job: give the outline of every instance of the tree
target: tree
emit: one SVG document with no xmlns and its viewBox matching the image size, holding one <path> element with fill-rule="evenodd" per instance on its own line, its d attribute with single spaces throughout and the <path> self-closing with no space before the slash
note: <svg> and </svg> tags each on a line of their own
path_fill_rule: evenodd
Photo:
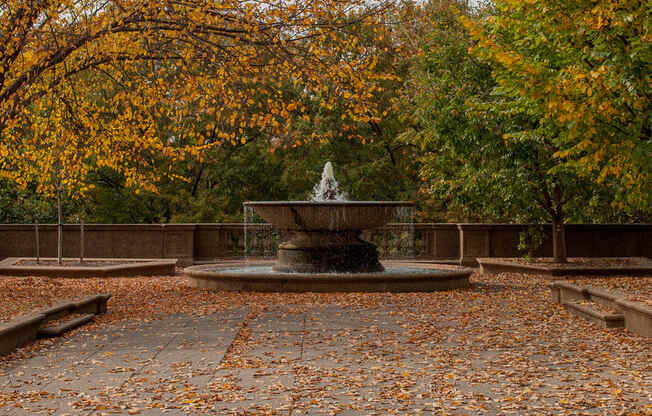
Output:
<svg viewBox="0 0 652 416">
<path fill-rule="evenodd" d="M 433 8 L 432 13 L 432 28 L 424 39 L 423 52 L 412 68 L 412 76 L 405 90 L 404 104 L 414 125 L 402 135 L 404 140 L 419 145 L 423 152 L 421 174 L 424 181 L 423 191 L 440 200 L 440 208 L 454 214 L 456 220 L 487 220 L 511 222 L 536 222 L 551 221 L 553 225 L 553 251 L 556 261 L 566 261 L 564 224 L 569 218 L 585 220 L 584 208 L 592 198 L 603 198 L 601 192 L 611 196 L 605 185 L 600 186 L 566 166 L 554 155 L 559 151 L 557 138 L 562 132 L 557 124 L 543 117 L 529 105 L 529 101 L 502 88 L 500 78 L 496 79 L 496 64 L 480 60 L 468 51 L 475 45 L 473 40 L 458 18 L 458 13 L 464 13 L 467 22 L 482 18 L 482 10 L 478 16 L 463 8 L 457 12 L 447 8 Z"/>
<path fill-rule="evenodd" d="M 171 165 L 188 156 L 197 156 L 203 149 L 227 141 L 233 143 L 246 141 L 245 129 L 255 127 L 284 135 L 291 112 L 302 113 L 304 108 L 280 94 L 279 87 L 288 81 L 302 86 L 305 94 L 319 94 L 325 82 L 339 85 L 342 94 L 352 97 L 346 111 L 358 120 L 378 118 L 366 87 L 368 80 L 383 76 L 373 72 L 374 61 L 372 53 L 354 61 L 332 59 L 360 49 L 353 34 L 346 30 L 352 24 L 373 25 L 378 12 L 387 6 L 381 2 L 370 5 L 360 0 L 335 0 L 257 3 L 238 0 L 211 1 L 191 0 L 186 2 L 143 0 L 111 1 L 106 2 L 80 1 L 15 0 L 2 3 L 0 11 L 0 166 L 0 175 L 25 187 L 35 182 L 37 191 L 61 198 L 61 191 L 73 196 L 86 192 L 88 174 L 95 169 L 110 168 L 125 176 L 126 186 L 155 190 L 158 177 L 174 177 L 173 169 L 157 170 L 159 158 L 167 159 Z M 202 123 L 209 134 L 184 128 L 190 122 Z M 160 119 L 168 119 L 167 129 L 160 130 Z"/>
<path fill-rule="evenodd" d="M 375 118 L 366 87 L 374 63 L 371 54 L 353 62 L 331 59 L 359 49 L 354 34 L 346 30 L 352 24 L 373 25 L 375 14 L 387 6 L 381 3 L 370 6 L 359 0 L 255 4 L 238 0 L 171 2 L 138 0 L 103 3 L 35 0 L 7 2 L 0 16 L 3 49 L 0 58 L 0 135 L 1 175 L 23 183 L 36 179 L 42 191 L 53 193 L 58 183 L 81 190 L 91 162 L 95 165 L 111 167 L 124 173 L 129 184 L 144 186 L 152 183 L 144 173 L 152 155 L 180 158 L 217 142 L 244 140 L 244 128 L 254 126 L 282 133 L 287 130 L 286 122 L 291 112 L 302 112 L 301 107 L 280 94 L 278 86 L 289 81 L 303 86 L 306 94 L 318 94 L 325 82 L 341 85 L 341 93 L 351 98 L 347 109 L 352 117 Z M 189 120 L 206 123 L 210 136 L 199 133 L 179 142 Z M 156 131 L 159 117 L 167 117 L 172 121 L 167 132 Z"/>
<path fill-rule="evenodd" d="M 550 136 L 555 146 L 553 156 L 564 169 L 573 169 L 581 175 L 594 178 L 598 183 L 617 182 L 621 187 L 616 203 L 622 208 L 628 204 L 647 211 L 652 207 L 652 76 L 652 9 L 647 1 L 615 0 L 582 0 L 569 2 L 561 0 L 513 1 L 496 0 L 496 12 L 481 21 L 465 19 L 465 25 L 477 42 L 473 49 L 475 55 L 493 64 L 495 78 L 503 93 L 521 101 L 541 124 L 555 125 L 556 135 Z"/>
</svg>

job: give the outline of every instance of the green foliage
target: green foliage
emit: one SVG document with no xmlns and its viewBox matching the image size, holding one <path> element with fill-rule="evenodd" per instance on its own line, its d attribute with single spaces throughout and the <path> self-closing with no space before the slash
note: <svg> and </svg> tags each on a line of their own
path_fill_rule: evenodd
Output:
<svg viewBox="0 0 652 416">
<path fill-rule="evenodd" d="M 456 12 L 445 9 L 433 9 L 431 31 L 424 37 L 423 52 L 412 67 L 409 81 L 404 92 L 404 101 L 411 127 L 401 135 L 402 141 L 419 146 L 422 151 L 420 174 L 423 180 L 422 192 L 431 196 L 434 208 L 446 212 L 447 219 L 457 221 L 527 222 L 540 223 L 556 219 L 578 221 L 627 220 L 635 217 L 623 207 L 614 208 L 609 205 L 616 193 L 612 183 L 597 184 L 593 175 L 580 175 L 557 157 L 559 137 L 565 133 L 554 121 L 541 116 L 526 98 L 513 94 L 501 84 L 495 63 L 480 60 L 468 51 L 477 45 L 460 21 Z M 487 10 L 472 14 L 462 9 L 466 20 L 478 21 L 494 11 Z"/>
<path fill-rule="evenodd" d="M 6 180 L 0 180 L 0 223 L 32 223 L 36 220 L 43 223 L 44 222 L 52 221 L 56 216 L 56 211 L 50 201 L 40 195 L 35 193 L 33 189 L 22 189 L 15 184 Z"/>
<path fill-rule="evenodd" d="M 648 211 L 652 208 L 652 41 L 651 35 L 652 11 L 649 1 L 615 0 L 582 0 L 574 1 L 552 0 L 530 1 L 496 0 L 496 13 L 482 20 L 464 19 L 476 43 L 474 54 L 491 64 L 500 93 L 520 103 L 537 123 L 520 134 L 538 134 L 543 125 L 555 133 L 548 136 L 553 146 L 550 150 L 557 161 L 557 170 L 571 170 L 596 182 L 611 187 L 617 191 L 614 203 L 620 208 L 631 207 Z M 517 140 L 519 135 L 509 137 Z"/>
<path fill-rule="evenodd" d="M 531 258 L 535 257 L 535 252 L 542 246 L 545 236 L 543 226 L 539 225 L 532 225 L 525 230 L 519 233 L 519 242 L 517 246 L 518 250 L 522 252 L 524 258 Z"/>
<path fill-rule="evenodd" d="M 186 83 L 195 72 L 206 75 L 201 60 L 182 67 L 166 62 L 136 62 L 107 74 L 94 72 L 81 75 L 77 81 L 88 88 L 75 90 L 109 119 L 128 110 L 131 97 L 144 85 L 162 95 L 178 90 L 186 100 L 161 100 L 142 106 L 151 125 L 148 134 L 167 139 L 175 160 L 141 149 L 136 157 L 117 160 L 84 159 L 85 195 L 64 196 L 64 218 L 98 223 L 241 222 L 245 200 L 307 200 L 326 160 L 333 162 L 340 187 L 354 200 L 414 200 L 417 204 L 417 220 L 540 223 L 557 216 L 568 222 L 643 222 L 652 220 L 650 174 L 650 59 L 649 11 L 643 2 L 598 0 L 517 2 L 501 0 L 493 7 L 472 11 L 460 6 L 457 12 L 433 2 L 420 5 L 407 3 L 383 22 L 393 30 L 376 30 L 368 25 L 349 25 L 359 47 L 340 50 L 328 59 L 340 62 L 371 61 L 364 86 L 351 88 L 379 113 L 367 118 L 337 73 L 319 80 L 319 89 L 308 90 L 291 76 L 250 78 L 227 89 L 214 88 L 214 83 Z M 7 180 L 0 182 L 0 222 L 55 222 L 54 201 L 37 195 L 37 184 L 25 181 L 22 189 Z M 134 177 L 158 171 L 157 193 L 134 188 Z M 131 111 L 132 140 L 141 139 L 139 112 Z M 534 247 L 538 240 L 535 235 L 524 235 L 523 246 Z M 202 152 L 185 152 L 199 142 Z M 130 177 L 120 165 L 129 164 Z M 270 129 L 274 119 L 283 124 Z"/>
</svg>

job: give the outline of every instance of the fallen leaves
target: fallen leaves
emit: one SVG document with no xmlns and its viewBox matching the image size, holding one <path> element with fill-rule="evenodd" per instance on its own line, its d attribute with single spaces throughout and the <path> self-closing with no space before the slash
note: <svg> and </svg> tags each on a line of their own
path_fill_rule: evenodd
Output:
<svg viewBox="0 0 652 416">
<path fill-rule="evenodd" d="M 115 412 L 138 414 L 144 409 L 175 410 L 200 414 L 224 408 L 223 414 L 311 414 L 337 414 L 348 410 L 364 414 L 416 414 L 431 412 L 439 414 L 581 414 L 592 410 L 605 415 L 630 414 L 652 415 L 652 346 L 649 340 L 621 330 L 606 330 L 574 317 L 551 301 L 545 279 L 515 274 L 492 276 L 475 274 L 472 288 L 432 293 L 372 293 L 294 294 L 213 292 L 190 288 L 183 277 L 156 277 L 97 279 L 8 279 L 0 281 L 0 296 L 10 296 L 12 282 L 20 286 L 22 305 L 46 304 L 64 298 L 102 292 L 113 293 L 108 312 L 89 328 L 77 330 L 92 335 L 93 328 L 149 322 L 175 314 L 202 316 L 243 307 L 236 338 L 227 346 L 222 361 L 206 364 L 200 373 L 184 360 L 170 364 L 170 373 L 142 372 L 120 387 L 100 389 L 95 395 L 84 395 L 74 390 L 19 392 L 0 388 L 0 407 L 67 398 L 74 409 L 106 413 Z M 630 279 L 626 282 L 615 279 L 621 289 L 636 287 L 639 294 L 649 290 L 649 280 Z M 136 365 L 113 364 L 105 370 L 114 375 L 139 371 Z M 113 351 L 99 350 L 103 360 L 119 359 Z M 193 384 L 194 377 L 208 377 L 203 384 Z M 19 359 L 20 354 L 5 359 L 7 365 Z M 43 349 L 51 344 L 36 344 L 28 348 Z M 151 347 L 152 351 L 165 351 L 160 347 Z"/>
</svg>

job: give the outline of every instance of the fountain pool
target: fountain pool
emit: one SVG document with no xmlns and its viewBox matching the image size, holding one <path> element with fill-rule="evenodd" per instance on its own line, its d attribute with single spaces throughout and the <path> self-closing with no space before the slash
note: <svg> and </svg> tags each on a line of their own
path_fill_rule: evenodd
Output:
<svg viewBox="0 0 652 416">
<path fill-rule="evenodd" d="M 194 266 L 184 269 L 194 287 L 228 291 L 287 292 L 426 292 L 467 287 L 469 283 L 470 269 L 452 266 L 411 263 L 403 261 L 383 261 L 385 271 L 369 273 L 320 273 L 278 272 L 273 270 L 274 261 L 258 261 L 242 262 L 229 261 L 212 264 Z"/>
</svg>

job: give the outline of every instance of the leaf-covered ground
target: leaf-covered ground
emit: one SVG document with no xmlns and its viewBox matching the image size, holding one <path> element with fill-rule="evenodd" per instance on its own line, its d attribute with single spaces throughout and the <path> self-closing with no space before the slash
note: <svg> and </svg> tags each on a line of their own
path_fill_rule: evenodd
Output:
<svg viewBox="0 0 652 416">
<path fill-rule="evenodd" d="M 544 279 L 518 274 L 486 275 L 474 274 L 472 288 L 431 293 L 385 294 L 269 294 L 212 292 L 189 287 L 183 277 L 85 279 L 10 278 L 0 280 L 0 305 L 0 316 L 5 319 L 61 299 L 93 293 L 113 293 L 108 312 L 93 324 L 56 341 L 40 341 L 3 359 L 5 369 L 23 361 L 23 357 L 59 344 L 131 321 L 152 322 L 177 314 L 205 316 L 236 309 L 247 311 L 222 359 L 208 370 L 211 382 L 195 386 L 192 372 L 182 361 L 163 377 L 128 377 L 129 383 L 108 387 L 93 399 L 75 394 L 74 409 L 139 413 L 163 408 L 182 414 L 221 410 L 217 414 L 450 414 L 563 414 L 652 415 L 652 341 L 620 329 L 603 329 L 569 314 L 566 310 L 552 302 Z M 0 404 L 8 406 L 42 400 L 39 390 L 27 394 L 23 391 L 0 390 Z M 609 278 L 599 282 L 615 282 L 638 296 L 650 292 L 651 278 Z M 55 397 L 71 397 L 72 392 L 47 392 Z M 141 395 L 143 385 L 147 386 L 148 396 Z"/>
</svg>

